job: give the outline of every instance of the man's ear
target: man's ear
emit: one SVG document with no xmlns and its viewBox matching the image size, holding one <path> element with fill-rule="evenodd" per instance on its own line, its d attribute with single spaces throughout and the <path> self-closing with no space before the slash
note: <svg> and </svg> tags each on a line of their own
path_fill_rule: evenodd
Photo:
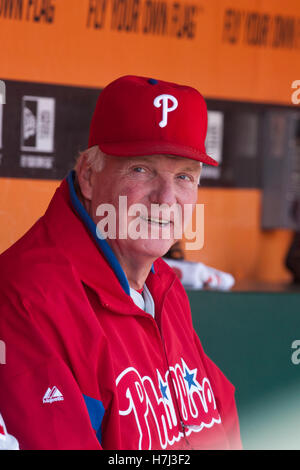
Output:
<svg viewBox="0 0 300 470">
<path fill-rule="evenodd" d="M 92 198 L 92 175 L 93 171 L 90 165 L 87 160 L 87 154 L 83 153 L 80 157 L 76 167 L 76 171 L 78 183 L 81 191 L 82 196 L 86 199 L 90 201 Z"/>
</svg>

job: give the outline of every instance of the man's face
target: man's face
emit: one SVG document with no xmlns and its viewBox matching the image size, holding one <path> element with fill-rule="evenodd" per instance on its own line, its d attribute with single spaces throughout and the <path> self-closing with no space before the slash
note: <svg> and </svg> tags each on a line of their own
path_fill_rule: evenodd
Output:
<svg viewBox="0 0 300 470">
<path fill-rule="evenodd" d="M 177 238 L 182 238 L 178 235 L 187 222 L 187 213 L 185 207 L 190 209 L 188 219 L 197 200 L 197 191 L 200 172 L 200 164 L 196 161 L 180 157 L 161 155 L 140 157 L 120 157 L 108 156 L 103 170 L 97 173 L 93 173 L 92 182 L 91 215 L 101 232 L 107 235 L 107 241 L 115 252 L 120 254 L 129 253 L 133 256 L 143 257 L 149 261 L 162 256 L 167 252 Z M 115 211 L 115 225 L 112 218 L 114 214 L 111 210 L 110 217 L 105 210 L 113 207 Z"/>
</svg>

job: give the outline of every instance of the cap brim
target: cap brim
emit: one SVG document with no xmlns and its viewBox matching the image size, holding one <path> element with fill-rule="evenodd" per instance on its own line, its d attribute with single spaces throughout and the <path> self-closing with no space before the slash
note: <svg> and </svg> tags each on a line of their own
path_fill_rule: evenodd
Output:
<svg viewBox="0 0 300 470">
<path fill-rule="evenodd" d="M 104 143 L 98 144 L 100 149 L 106 154 L 109 155 L 124 157 L 137 156 L 141 156 L 161 154 L 175 155 L 180 157 L 187 158 L 208 164 L 214 166 L 218 166 L 218 162 L 204 152 L 198 150 L 187 146 L 165 142 L 152 142 L 138 141 L 136 142 L 110 143 Z"/>
</svg>

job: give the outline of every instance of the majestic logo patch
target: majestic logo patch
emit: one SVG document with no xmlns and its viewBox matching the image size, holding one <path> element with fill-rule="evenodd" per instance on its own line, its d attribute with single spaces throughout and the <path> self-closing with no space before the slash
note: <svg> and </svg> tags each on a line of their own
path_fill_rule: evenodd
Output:
<svg viewBox="0 0 300 470">
<path fill-rule="evenodd" d="M 43 398 L 43 403 L 51 403 L 57 401 L 63 401 L 64 399 L 62 393 L 58 390 L 56 386 L 55 386 L 51 389 L 52 388 L 48 388 Z"/>
<path fill-rule="evenodd" d="M 174 111 L 178 106 L 178 101 L 174 96 L 167 94 L 163 94 L 156 97 L 153 102 L 154 106 L 158 108 L 162 106 L 162 119 L 159 124 L 160 128 L 166 127 L 168 120 L 168 113 Z M 172 105 L 173 106 L 168 106 L 169 101 L 171 101 Z"/>
<path fill-rule="evenodd" d="M 137 425 L 138 439 L 137 445 L 138 449 L 151 449 L 153 441 L 159 440 L 162 449 L 177 442 L 184 436 L 183 427 L 187 436 L 194 432 L 199 432 L 204 428 L 210 428 L 216 423 L 220 423 L 221 419 L 217 409 L 213 392 L 208 378 L 204 377 L 201 382 L 197 382 L 197 369 L 189 369 L 182 358 L 181 363 L 169 368 L 163 378 L 157 369 L 157 381 L 153 381 L 149 376 L 142 377 L 136 369 L 132 367 L 127 368 L 118 376 L 116 383 L 118 390 L 120 407 L 119 414 L 130 419 Z M 176 410 L 180 413 L 182 424 L 178 423 Z"/>
</svg>

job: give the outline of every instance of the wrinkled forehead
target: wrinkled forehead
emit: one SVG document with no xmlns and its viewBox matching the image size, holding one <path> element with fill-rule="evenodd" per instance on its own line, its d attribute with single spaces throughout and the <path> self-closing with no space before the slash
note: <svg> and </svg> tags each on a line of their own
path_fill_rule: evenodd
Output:
<svg viewBox="0 0 300 470">
<path fill-rule="evenodd" d="M 125 166 L 133 164 L 140 164 L 142 163 L 154 165 L 157 168 L 169 167 L 170 169 L 181 168 L 192 171 L 196 171 L 203 166 L 201 162 L 194 160 L 188 158 L 175 155 L 159 154 L 155 155 L 133 156 L 123 157 L 107 155 L 106 159 L 112 163 L 115 163 L 119 166 Z"/>
</svg>

